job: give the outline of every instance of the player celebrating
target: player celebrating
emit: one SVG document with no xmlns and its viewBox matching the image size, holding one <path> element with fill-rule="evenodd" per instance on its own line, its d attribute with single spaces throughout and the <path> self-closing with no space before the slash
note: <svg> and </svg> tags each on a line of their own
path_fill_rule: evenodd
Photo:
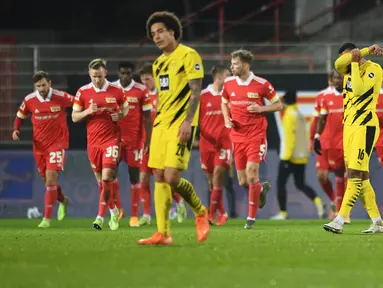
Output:
<svg viewBox="0 0 383 288">
<path fill-rule="evenodd" d="M 343 120 L 344 130 L 343 138 L 344 148 L 344 158 L 348 174 L 347 187 L 341 207 L 337 217 L 331 222 L 324 225 L 324 230 L 336 233 L 342 233 L 345 220 L 349 215 L 354 204 L 359 196 L 373 223 L 369 228 L 361 233 L 383 233 L 383 223 L 376 203 L 374 190 L 369 180 L 369 163 L 371 154 L 379 135 L 379 122 L 376 112 L 376 106 L 382 82 L 382 68 L 377 64 L 371 61 L 366 61 L 363 57 L 369 54 L 382 55 L 382 49 L 376 45 L 360 50 L 352 43 L 346 43 L 341 46 L 339 51 L 340 57 L 336 60 L 335 65 L 336 70 L 344 75 L 344 116 Z"/>
<path fill-rule="evenodd" d="M 50 220 L 56 200 L 60 203 L 58 210 L 58 220 L 63 220 L 66 214 L 68 199 L 63 194 L 60 186 L 57 182 L 58 176 L 58 171 L 64 170 L 65 158 L 65 151 L 69 146 L 69 133 L 66 118 L 66 114 L 65 109 L 72 106 L 74 97 L 65 92 L 51 88 L 51 80 L 48 73 L 39 70 L 32 78 L 36 91 L 26 96 L 19 109 L 14 124 L 14 130 L 12 134 L 13 140 L 19 140 L 19 132 L 24 119 L 30 114 L 33 128 L 33 151 L 38 170 L 46 186 L 45 201 L 44 200 L 45 210 L 44 217 L 38 227 L 42 228 L 46 228 L 50 227 Z"/>
<path fill-rule="evenodd" d="M 141 189 L 140 197 L 143 205 L 143 216 L 140 218 L 139 223 L 140 226 L 147 225 L 151 225 L 151 213 L 150 180 L 150 176 L 152 173 L 152 169 L 148 167 L 149 154 L 147 153 L 143 155 L 140 175 Z M 146 87 L 149 91 L 150 99 L 152 105 L 151 114 L 152 121 L 154 122 L 156 116 L 157 100 L 157 90 L 155 86 L 155 81 L 153 75 L 153 69 L 151 63 L 145 63 L 141 68 L 139 72 L 140 78 L 142 82 Z M 178 193 L 172 191 L 173 199 L 175 200 L 177 209 L 177 222 L 182 223 L 187 216 L 187 211 L 184 203 L 182 199 Z"/>
<path fill-rule="evenodd" d="M 87 144 L 88 156 L 100 188 L 100 198 L 98 215 L 93 224 L 93 228 L 97 230 L 101 230 L 103 225 L 104 218 L 108 204 L 112 217 L 109 223 L 111 231 L 119 228 L 119 210 L 114 204 L 114 193 L 119 193 L 119 191 L 114 189 L 113 181 L 116 177 L 115 173 L 119 158 L 121 138 L 120 129 L 117 122 L 122 119 L 128 114 L 129 106 L 123 91 L 120 87 L 108 82 L 105 78 L 107 74 L 106 61 L 102 59 L 94 59 L 88 65 L 91 82 L 79 89 L 76 95 L 73 107 L 72 118 L 73 122 L 79 122 L 85 119 L 87 130 Z M 119 195 L 115 196 L 118 200 Z"/>
<path fill-rule="evenodd" d="M 383 88 L 381 88 L 380 93 L 377 104 L 376 109 L 376 113 L 379 119 L 380 133 L 378 140 L 376 144 L 376 150 L 378 158 L 380 164 L 383 165 Z"/>
<path fill-rule="evenodd" d="M 338 212 L 341 206 L 345 189 L 345 182 L 344 177 L 345 171 L 343 151 L 343 126 L 342 122 L 343 118 L 343 96 L 342 92 L 343 88 L 343 76 L 334 70 L 333 77 L 334 89 L 325 92 L 320 105 L 320 118 L 318 122 L 317 129 L 314 139 L 315 139 L 314 150 L 323 160 L 320 164 L 320 168 L 327 172 L 330 170 L 334 172 L 336 184 L 336 212 Z M 326 146 L 322 147 L 321 144 L 324 141 L 321 141 L 322 137 L 326 140 Z M 349 223 L 349 218 L 346 218 L 346 223 Z M 325 177 L 329 177 L 327 173 Z"/>
<path fill-rule="evenodd" d="M 337 210 L 336 207 L 336 196 L 333 190 L 332 184 L 329 179 L 328 172 L 328 163 L 326 158 L 322 155 L 316 154 L 316 163 L 317 175 L 318 181 L 321 186 L 323 191 L 328 195 L 331 204 L 330 209 L 329 218 L 333 219 Z M 315 136 L 320 116 L 320 109 L 323 98 L 328 93 L 333 93 L 334 89 L 333 80 L 333 72 L 328 75 L 328 86 L 325 90 L 320 91 L 316 98 L 313 114 L 313 119 L 311 123 L 310 132 L 309 152 L 313 153 L 314 144 Z M 321 148 L 326 150 L 328 140 L 325 136 L 327 135 L 322 135 L 320 139 Z"/>
<path fill-rule="evenodd" d="M 133 74 L 134 66 L 131 62 L 119 63 L 118 78 L 120 79 L 114 83 L 123 89 L 129 105 L 129 115 L 118 122 L 121 130 L 122 144 L 121 159 L 128 165 L 129 177 L 131 185 L 130 194 L 131 192 L 131 210 L 130 227 L 139 227 L 138 218 L 139 199 L 141 187 L 140 178 L 140 168 L 144 154 L 148 152 L 151 134 L 152 124 L 151 113 L 152 105 L 149 93 L 145 86 L 133 80 Z M 146 131 L 146 140 L 143 144 L 144 131 Z"/>
<path fill-rule="evenodd" d="M 229 69 L 222 65 L 218 65 L 213 67 L 212 71 L 213 83 L 201 92 L 200 109 L 200 140 L 199 144 L 200 148 L 201 166 L 207 175 L 210 194 L 210 212 L 209 219 L 212 224 L 214 221 L 217 208 L 219 212 L 216 225 L 224 225 L 229 217 L 224 209 L 222 196 L 223 192 L 223 183 L 226 170 L 230 168 L 232 152 L 232 144 L 229 133 L 229 129 L 225 128 L 225 125 L 221 110 L 221 100 L 223 85 L 225 80 L 230 74 Z"/>
<path fill-rule="evenodd" d="M 179 43 L 182 36 L 182 27 L 178 17 L 171 12 L 154 12 L 147 21 L 147 33 L 163 53 L 153 64 L 153 73 L 158 90 L 158 105 L 156 118 L 154 123 L 149 156 L 149 167 L 155 168 L 155 189 L 154 193 L 158 232 L 148 239 L 141 239 L 137 243 L 147 245 L 172 245 L 169 214 L 171 206 L 172 189 L 178 192 L 191 207 L 196 216 L 197 239 L 201 242 L 206 240 L 210 231 L 208 220 L 208 210 L 202 204 L 196 193 L 192 184 L 182 177 L 182 171 L 187 169 L 198 119 L 198 110 L 202 81 L 204 74 L 201 58 L 195 50 Z"/>
<path fill-rule="evenodd" d="M 251 229 L 255 222 L 258 206 L 263 207 L 266 200 L 266 195 L 270 188 L 268 182 L 263 185 L 259 182 L 259 170 L 260 162 L 264 160 L 267 150 L 267 137 L 266 139 L 267 120 L 264 112 L 271 112 L 283 110 L 283 106 L 273 87 L 268 81 L 253 74 L 250 70 L 252 59 L 252 55 L 250 51 L 244 50 L 236 50 L 231 55 L 231 69 L 234 76 L 227 78 L 224 84 L 222 99 L 222 110 L 227 128 L 231 128 L 231 139 L 234 144 L 234 158 L 236 167 L 238 171 L 238 178 L 241 186 L 245 186 L 249 185 L 249 208 L 247 220 L 245 226 L 246 229 Z M 266 106 L 264 104 L 264 99 L 270 100 L 271 104 Z"/>
</svg>

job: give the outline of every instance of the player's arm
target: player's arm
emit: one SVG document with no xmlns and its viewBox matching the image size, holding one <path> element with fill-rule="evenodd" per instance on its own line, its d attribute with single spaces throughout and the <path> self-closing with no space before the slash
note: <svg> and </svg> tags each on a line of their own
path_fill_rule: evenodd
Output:
<svg viewBox="0 0 383 288">
<path fill-rule="evenodd" d="M 270 104 L 263 106 L 261 106 L 257 104 L 252 104 L 247 107 L 247 110 L 252 113 L 258 113 L 273 112 L 280 111 L 283 109 L 283 105 L 280 99 L 280 98 L 273 87 L 269 82 L 266 82 L 265 86 L 264 87 L 265 91 L 264 91 L 263 95 L 270 103 Z"/>
<path fill-rule="evenodd" d="M 348 68 L 352 61 L 351 60 L 352 57 L 350 52 L 347 52 L 338 57 L 334 64 L 336 70 L 341 74 L 343 74 L 343 75 L 348 73 Z M 361 56 L 362 57 L 369 55 L 369 50 L 372 46 L 369 48 L 364 48 L 360 50 Z"/>
<path fill-rule="evenodd" d="M 326 125 L 328 113 L 328 109 L 327 102 L 322 99 L 320 106 L 320 114 L 318 121 L 316 129 L 316 132 L 314 136 L 314 147 L 313 147 L 315 151 L 318 155 L 321 155 L 321 151 L 322 149 L 320 139 L 320 137 L 323 132 Z"/>
<path fill-rule="evenodd" d="M 197 79 L 193 79 L 189 80 L 189 86 L 191 90 L 191 94 L 190 98 L 189 107 L 187 112 L 186 121 L 188 121 L 191 123 L 197 110 L 200 101 L 200 97 L 202 85 L 202 78 L 195 78 Z"/>
<path fill-rule="evenodd" d="M 27 117 L 29 113 L 28 107 L 25 100 L 24 100 L 20 106 L 17 113 L 15 118 L 13 131 L 12 135 L 12 139 L 15 140 L 19 140 L 19 133 L 23 123 L 24 119 L 27 118 Z"/>
<path fill-rule="evenodd" d="M 153 107 L 150 96 L 149 91 L 146 89 L 143 91 L 144 93 L 142 104 L 142 109 L 144 117 L 144 122 L 146 134 L 145 147 L 145 152 L 146 154 L 149 150 L 150 141 L 151 137 L 153 121 L 152 123 L 152 115 L 151 111 Z"/>
<path fill-rule="evenodd" d="M 93 103 L 93 99 L 90 100 L 90 104 L 88 108 L 84 111 L 84 102 L 81 96 L 81 91 L 78 91 L 74 100 L 73 108 L 72 113 L 72 121 L 75 123 L 83 121 L 86 117 L 92 114 L 97 112 L 97 104 Z"/>
<path fill-rule="evenodd" d="M 74 98 L 76 98 L 68 93 L 65 93 L 64 100 L 64 104 L 66 108 L 69 107 L 73 107 L 74 102 Z"/>
<path fill-rule="evenodd" d="M 231 117 L 230 109 L 229 104 L 229 96 L 225 88 L 225 85 L 224 85 L 222 97 L 221 108 L 224 119 L 225 127 L 227 128 L 231 128 L 233 127 L 233 123 Z"/>
<path fill-rule="evenodd" d="M 377 81 L 381 82 L 382 78 L 382 74 L 381 70 L 377 67 L 373 66 L 368 67 L 362 77 L 360 75 L 359 63 L 355 62 L 351 62 L 351 77 L 353 93 L 353 97 L 359 97 L 365 94 L 366 93 L 375 86 Z"/>
<path fill-rule="evenodd" d="M 294 132 L 295 131 L 296 123 L 297 118 L 295 113 L 291 112 L 289 112 L 284 115 L 282 123 L 283 132 L 284 138 L 280 141 L 284 141 L 281 144 L 282 148 L 280 152 L 280 159 L 283 161 L 288 161 L 291 159 L 294 149 L 296 142 L 296 136 Z"/>
</svg>

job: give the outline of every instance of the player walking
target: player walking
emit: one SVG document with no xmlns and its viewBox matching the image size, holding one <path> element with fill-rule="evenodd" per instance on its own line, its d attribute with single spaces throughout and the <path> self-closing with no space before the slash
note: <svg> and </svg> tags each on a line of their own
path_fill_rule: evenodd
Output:
<svg viewBox="0 0 383 288">
<path fill-rule="evenodd" d="M 172 190 L 178 192 L 191 207 L 196 216 L 197 239 L 201 242 L 206 240 L 210 231 L 208 220 L 208 211 L 202 204 L 190 182 L 182 177 L 182 171 L 187 169 L 196 128 L 198 124 L 198 110 L 202 81 L 204 74 L 201 58 L 195 50 L 179 43 L 182 36 L 182 26 L 177 16 L 168 12 L 154 12 L 147 21 L 147 33 L 163 53 L 153 64 L 153 73 L 158 91 L 158 104 L 157 113 L 153 128 L 149 158 L 149 167 L 155 168 L 155 186 L 154 197 L 158 231 L 152 237 L 139 240 L 138 244 L 149 245 L 172 245 L 169 214 L 171 206 Z"/>
<path fill-rule="evenodd" d="M 12 134 L 13 140 L 19 140 L 19 132 L 24 119 L 30 114 L 33 128 L 33 150 L 36 163 L 39 172 L 46 187 L 45 199 L 44 203 L 45 207 L 44 219 L 37 227 L 46 228 L 50 227 L 50 223 L 51 217 L 56 200 L 60 203 L 58 210 L 58 220 L 63 220 L 66 215 L 68 202 L 68 198 L 63 195 L 61 188 L 57 181 L 58 177 L 58 171 L 64 170 L 65 158 L 65 151 L 69 146 L 69 134 L 66 117 L 66 108 L 72 106 L 74 97 L 65 92 L 57 90 L 52 88 L 50 76 L 45 71 L 38 71 L 32 78 L 36 91 L 26 96 L 18 110 L 14 125 L 14 130 Z"/>
<path fill-rule="evenodd" d="M 222 99 L 222 110 L 227 128 L 231 128 L 231 138 L 234 145 L 234 157 L 235 163 L 238 173 L 239 182 L 241 186 L 249 186 L 249 208 L 247 220 L 245 226 L 246 229 L 251 229 L 255 222 L 258 206 L 263 207 L 266 200 L 266 195 L 270 188 L 270 186 L 267 182 L 262 185 L 259 181 L 259 170 L 260 162 L 264 160 L 267 152 L 267 120 L 264 112 L 271 112 L 283 110 L 283 106 L 276 92 L 270 82 L 260 77 L 254 75 L 250 70 L 252 59 L 252 55 L 250 51 L 244 50 L 237 50 L 231 54 L 231 69 L 234 76 L 227 78 L 224 84 Z M 264 99 L 270 100 L 271 104 L 264 106 Z"/>
<path fill-rule="evenodd" d="M 114 193 L 119 193 L 119 191 L 114 189 L 114 181 L 120 155 L 121 137 L 120 129 L 117 122 L 122 119 L 128 114 L 129 106 L 124 93 L 122 89 L 106 80 L 107 71 L 106 66 L 106 61 L 102 59 L 94 59 L 88 65 L 91 82 L 79 89 L 76 95 L 73 107 L 72 118 L 74 123 L 86 120 L 87 136 L 87 147 L 89 160 L 99 185 L 100 191 L 100 198 L 98 215 L 93 224 L 93 228 L 101 231 L 108 204 L 112 217 L 109 223 L 111 231 L 119 228 L 119 210 L 114 203 Z M 117 199 L 121 196 L 117 195 Z"/>
<path fill-rule="evenodd" d="M 143 205 L 143 216 L 139 220 L 139 226 L 147 225 L 151 225 L 151 212 L 150 179 L 150 175 L 153 174 L 153 169 L 148 167 L 149 153 L 143 155 L 140 175 L 141 189 L 140 197 Z M 153 75 L 153 69 L 151 63 L 145 63 L 141 68 L 139 72 L 140 78 L 142 82 L 149 91 L 150 100 L 152 105 L 151 113 L 151 117 L 154 125 L 154 123 L 157 111 L 157 102 L 158 94 L 157 90 L 155 86 L 155 81 Z M 183 200 L 179 194 L 172 191 L 173 199 L 175 200 L 177 209 L 177 219 L 178 223 L 182 223 L 187 216 L 187 211 Z"/>
<path fill-rule="evenodd" d="M 221 100 L 224 81 L 230 74 L 229 69 L 222 65 L 218 65 L 213 67 L 212 71 L 213 83 L 201 92 L 200 107 L 200 140 L 199 144 L 200 148 L 201 166 L 207 176 L 210 195 L 210 209 L 209 222 L 214 223 L 216 213 L 218 209 L 217 225 L 224 225 L 229 217 L 224 208 L 222 196 L 223 192 L 223 185 L 225 173 L 230 167 L 232 152 L 232 144 L 229 133 L 229 129 L 225 128 L 224 120 L 221 109 Z"/>
</svg>

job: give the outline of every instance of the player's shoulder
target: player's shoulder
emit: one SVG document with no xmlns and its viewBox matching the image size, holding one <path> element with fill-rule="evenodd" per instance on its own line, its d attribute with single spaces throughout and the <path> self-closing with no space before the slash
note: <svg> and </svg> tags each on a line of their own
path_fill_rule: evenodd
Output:
<svg viewBox="0 0 383 288">
<path fill-rule="evenodd" d="M 111 82 L 107 83 L 109 84 L 107 90 L 108 90 L 114 93 L 118 93 L 122 92 L 123 94 L 123 88 L 117 83 Z"/>
<path fill-rule="evenodd" d="M 199 55 L 199 53 L 193 48 L 189 46 L 183 44 L 179 44 L 179 48 L 181 53 L 182 53 L 186 56 L 188 54 L 195 54 Z"/>
<path fill-rule="evenodd" d="M 27 102 L 37 97 L 37 96 L 35 92 L 33 92 L 31 93 L 26 96 L 25 96 L 24 100 L 26 101 L 24 102 Z"/>
<path fill-rule="evenodd" d="M 333 92 L 333 88 L 330 86 L 326 88 L 319 91 L 317 95 L 317 97 L 323 97 L 325 95 L 329 94 Z"/>
<path fill-rule="evenodd" d="M 263 85 L 267 85 L 269 82 L 268 80 L 259 76 L 252 74 L 251 77 L 251 81 L 256 83 L 259 84 Z"/>
<path fill-rule="evenodd" d="M 209 96 L 207 95 L 211 94 L 210 89 L 210 85 L 207 86 L 207 87 L 202 90 L 200 95 L 202 96 L 200 97 L 205 96 Z"/>
<path fill-rule="evenodd" d="M 67 93 L 63 91 L 56 89 L 52 89 L 52 94 L 53 96 L 64 97 Z"/>
<path fill-rule="evenodd" d="M 226 84 L 232 83 L 236 81 L 236 76 L 229 76 L 231 77 L 227 77 L 224 82 Z"/>
<path fill-rule="evenodd" d="M 146 89 L 146 88 L 143 84 L 136 82 L 135 81 L 133 87 L 141 91 L 145 91 Z"/>
<path fill-rule="evenodd" d="M 89 84 L 84 85 L 78 89 L 80 92 L 86 92 L 86 91 L 91 89 L 92 87 L 92 83 L 87 83 Z"/>
</svg>

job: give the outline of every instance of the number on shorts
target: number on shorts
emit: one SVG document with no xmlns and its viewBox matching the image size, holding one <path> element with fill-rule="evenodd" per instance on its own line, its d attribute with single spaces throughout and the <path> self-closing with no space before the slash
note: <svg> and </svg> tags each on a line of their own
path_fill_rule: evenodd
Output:
<svg viewBox="0 0 383 288">
<path fill-rule="evenodd" d="M 231 155 L 231 150 L 229 149 L 221 149 L 221 153 L 219 157 L 220 160 L 224 160 L 227 159 L 227 161 L 230 161 Z"/>
<path fill-rule="evenodd" d="M 63 160 L 62 153 L 63 155 L 62 151 L 58 151 L 56 152 L 50 152 L 49 154 L 50 158 L 49 159 L 49 163 L 62 163 Z"/>
<path fill-rule="evenodd" d="M 176 154 L 178 156 L 183 157 L 185 152 L 186 146 L 186 145 L 178 143 L 177 145 L 178 145 L 177 151 Z"/>
<path fill-rule="evenodd" d="M 106 157 L 118 158 L 119 152 L 119 146 L 115 145 L 113 146 L 111 146 L 106 149 L 107 152 L 105 156 Z"/>
<path fill-rule="evenodd" d="M 139 149 L 141 150 L 134 150 L 135 157 L 135 161 L 138 161 L 143 159 L 143 149 Z"/>
<path fill-rule="evenodd" d="M 364 149 L 359 149 L 358 156 L 358 160 L 363 160 L 364 158 Z"/>
<path fill-rule="evenodd" d="M 260 144 L 260 149 L 259 156 L 263 157 L 265 155 L 266 151 L 266 144 L 262 144 L 261 146 Z"/>
</svg>

